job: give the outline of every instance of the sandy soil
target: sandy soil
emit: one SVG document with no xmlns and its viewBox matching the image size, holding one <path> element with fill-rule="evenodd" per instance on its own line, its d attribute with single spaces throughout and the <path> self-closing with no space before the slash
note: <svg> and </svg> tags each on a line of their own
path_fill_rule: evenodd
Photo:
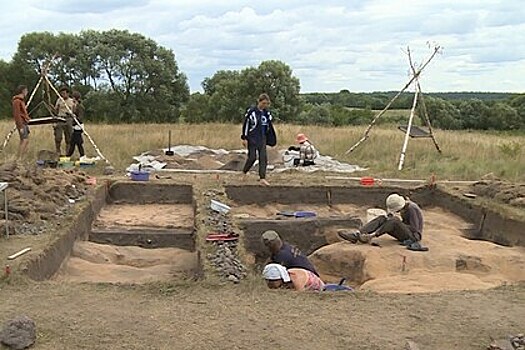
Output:
<svg viewBox="0 0 525 350">
<path fill-rule="evenodd" d="M 342 242 L 323 247 L 311 255 L 312 259 L 325 279 L 335 281 L 349 273 L 349 266 L 355 266 L 355 261 L 363 261 L 360 271 L 364 289 L 371 289 L 379 292 L 408 293 L 433 292 L 447 290 L 476 289 L 486 289 L 510 282 L 525 281 L 525 247 L 503 247 L 490 242 L 468 240 L 462 237 L 461 229 L 468 227 L 467 223 L 457 216 L 440 208 L 424 210 L 425 222 L 423 244 L 429 247 L 429 252 L 412 252 L 399 245 L 392 237 L 385 235 L 374 241 L 381 245 L 380 249 L 369 245 L 358 245 Z"/>
<path fill-rule="evenodd" d="M 354 245 L 343 241 L 337 237 L 337 227 L 325 229 L 323 233 L 330 245 L 324 247 L 313 253 L 311 257 L 324 280 L 335 283 L 342 277 L 348 277 L 354 287 L 362 284 L 363 289 L 392 293 L 419 293 L 455 290 L 487 289 L 511 282 L 525 281 L 525 247 L 503 247 L 490 242 L 466 240 L 462 235 L 462 229 L 470 228 L 470 224 L 459 217 L 441 208 L 424 209 L 425 224 L 423 244 L 429 247 L 430 252 L 413 252 L 407 250 L 391 237 L 386 235 L 376 240 L 382 248 L 365 245 Z M 332 207 L 316 205 L 294 205 L 269 204 L 233 207 L 232 212 L 234 216 L 273 219 L 277 218 L 276 213 L 282 210 L 313 210 L 322 218 L 356 215 L 366 222 L 367 218 L 367 208 L 350 205 L 336 205 Z M 356 270 L 355 266 L 361 266 L 360 270 Z"/>
<path fill-rule="evenodd" d="M 173 228 L 189 228 L 193 227 L 194 221 L 194 213 L 191 205 L 181 204 L 170 204 L 164 205 L 160 204 L 138 205 L 119 204 L 117 205 L 109 205 L 104 207 L 93 224 L 94 227 L 101 228 L 113 228 L 120 227 L 139 228 L 143 227 L 168 229 Z"/>
<path fill-rule="evenodd" d="M 192 274 L 199 266 L 197 253 L 175 248 L 144 249 L 139 247 L 106 245 L 85 241 L 80 241 L 75 243 L 71 256 L 63 265 L 61 269 L 54 278 L 59 281 L 78 282 L 136 283 L 142 283 L 156 281 L 168 281 L 174 278 Z"/>
</svg>

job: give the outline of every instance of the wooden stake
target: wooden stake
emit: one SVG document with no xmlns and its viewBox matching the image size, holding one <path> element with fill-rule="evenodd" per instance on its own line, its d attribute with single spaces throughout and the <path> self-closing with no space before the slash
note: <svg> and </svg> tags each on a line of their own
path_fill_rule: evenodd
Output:
<svg viewBox="0 0 525 350">
<path fill-rule="evenodd" d="M 354 151 L 358 146 L 369 138 L 369 134 L 371 130 L 376 123 L 379 118 L 387 111 L 395 100 L 418 78 L 421 73 L 440 50 L 440 46 L 435 46 L 433 52 L 424 64 L 423 64 L 419 70 L 415 71 L 411 78 L 405 85 L 390 101 L 385 107 L 385 108 L 376 115 L 365 131 L 364 135 L 362 137 L 358 142 L 345 152 L 346 155 Z"/>
<path fill-rule="evenodd" d="M 431 124 L 430 119 L 428 115 L 421 88 L 419 80 L 419 76 L 415 81 L 416 87 L 419 91 L 420 97 L 420 103 L 421 111 L 423 115 L 423 118 L 429 130 L 429 133 L 434 144 L 438 152 L 442 154 L 442 152 L 435 138 Z M 415 74 L 416 70 L 411 55 L 410 49 L 407 47 L 407 54 L 409 59 L 409 63 L 413 74 Z"/>
<path fill-rule="evenodd" d="M 404 162 L 409 139 L 412 125 L 418 98 L 419 92 L 419 91 L 416 87 L 412 106 L 408 123 L 407 131 L 406 132 L 404 142 L 403 144 L 398 167 L 398 170 L 402 170 Z"/>
</svg>

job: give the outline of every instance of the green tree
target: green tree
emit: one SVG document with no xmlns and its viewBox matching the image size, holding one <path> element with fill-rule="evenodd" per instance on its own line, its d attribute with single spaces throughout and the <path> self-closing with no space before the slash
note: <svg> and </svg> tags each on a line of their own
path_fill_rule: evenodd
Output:
<svg viewBox="0 0 525 350">
<path fill-rule="evenodd" d="M 212 112 L 214 121 L 233 122 L 239 122 L 248 106 L 254 105 L 259 94 L 265 92 L 270 96 L 272 103 L 272 113 L 277 119 L 292 121 L 298 118 L 301 105 L 299 94 L 300 87 L 298 79 L 292 75 L 292 70 L 285 63 L 278 61 L 264 61 L 257 67 L 249 67 L 239 71 L 218 71 L 213 76 L 203 80 L 202 85 L 204 92 L 209 97 L 208 106 L 201 107 Z"/>
<path fill-rule="evenodd" d="M 191 94 L 188 102 L 183 108 L 181 112 L 181 121 L 193 123 L 201 123 L 208 122 L 213 120 L 213 111 L 208 108 L 210 104 L 209 101 L 210 98 L 209 95 L 198 93 Z"/>
<path fill-rule="evenodd" d="M 160 121 L 173 121 L 178 119 L 180 109 L 190 96 L 186 76 L 179 71 L 173 51 L 159 46 L 156 42 L 141 35 L 120 30 L 113 30 L 102 32 L 88 30 L 77 35 L 61 33 L 57 35 L 47 32 L 25 34 L 21 39 L 16 53 L 13 59 L 13 65 L 20 80 L 31 86 L 37 81 L 41 70 L 49 59 L 53 59 L 53 63 L 49 68 L 48 75 L 54 84 L 66 84 L 84 93 L 88 117 L 92 120 L 104 120 L 109 122 Z M 53 96 L 52 104 L 57 97 Z"/>
<path fill-rule="evenodd" d="M 426 97 L 425 102 L 427 109 L 428 114 L 431 121 L 434 126 L 439 128 L 446 129 L 462 129 L 463 127 L 459 110 L 451 103 L 443 99 L 430 97 Z"/>
<path fill-rule="evenodd" d="M 510 99 L 509 104 L 511 106 L 516 110 L 520 119 L 521 127 L 525 129 L 525 94 L 520 94 Z"/>
<path fill-rule="evenodd" d="M 518 129 L 522 126 L 520 118 L 516 110 L 511 106 L 505 103 L 501 102 L 496 102 L 490 109 L 491 129 L 498 130 L 513 130 Z"/>
<path fill-rule="evenodd" d="M 469 129 L 489 129 L 491 126 L 490 113 L 490 109 L 483 101 L 476 99 L 471 99 L 473 100 L 461 101 L 458 106 L 461 117 L 462 123 L 464 128 Z"/>
</svg>

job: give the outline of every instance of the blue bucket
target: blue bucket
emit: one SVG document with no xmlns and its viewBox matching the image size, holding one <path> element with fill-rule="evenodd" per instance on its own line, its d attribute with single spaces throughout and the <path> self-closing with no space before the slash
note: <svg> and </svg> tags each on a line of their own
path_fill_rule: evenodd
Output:
<svg viewBox="0 0 525 350">
<path fill-rule="evenodd" d="M 149 172 L 145 171 L 140 171 L 131 171 L 131 180 L 136 181 L 149 181 Z"/>
</svg>

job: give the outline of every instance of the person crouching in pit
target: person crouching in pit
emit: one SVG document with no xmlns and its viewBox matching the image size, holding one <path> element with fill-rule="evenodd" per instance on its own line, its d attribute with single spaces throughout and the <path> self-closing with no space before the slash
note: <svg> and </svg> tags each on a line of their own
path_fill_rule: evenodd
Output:
<svg viewBox="0 0 525 350">
<path fill-rule="evenodd" d="M 421 245 L 422 234 L 424 224 L 422 212 L 419 206 L 415 203 L 398 194 L 391 194 L 386 198 L 387 215 L 380 215 L 363 226 L 356 232 L 347 232 L 343 230 L 338 232 L 339 237 L 352 243 L 359 241 L 363 243 L 368 243 L 373 239 L 381 236 L 386 233 L 398 240 L 403 245 L 407 247 L 407 249 L 415 251 L 428 251 L 428 248 Z M 401 214 L 401 220 L 395 214 L 397 213 Z"/>
</svg>

